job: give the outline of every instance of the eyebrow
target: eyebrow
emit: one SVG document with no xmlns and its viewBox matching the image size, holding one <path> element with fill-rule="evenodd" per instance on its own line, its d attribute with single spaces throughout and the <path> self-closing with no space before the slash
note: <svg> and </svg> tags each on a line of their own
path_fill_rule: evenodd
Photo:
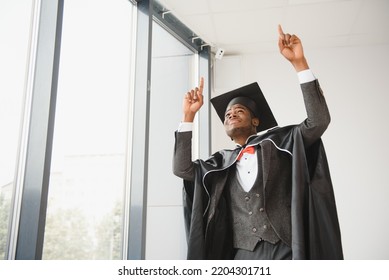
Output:
<svg viewBox="0 0 389 280">
<path fill-rule="evenodd" d="M 237 105 L 234 109 L 243 109 L 247 111 L 249 110 L 243 105 L 237 104 Z M 225 113 L 225 115 L 230 111 L 233 109 L 231 107 L 230 109 L 228 109 Z M 233 106 L 235 106 L 234 104 Z"/>
</svg>

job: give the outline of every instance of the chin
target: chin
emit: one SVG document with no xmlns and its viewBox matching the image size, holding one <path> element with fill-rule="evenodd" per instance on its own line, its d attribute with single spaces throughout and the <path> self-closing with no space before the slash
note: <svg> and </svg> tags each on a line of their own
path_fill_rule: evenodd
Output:
<svg viewBox="0 0 389 280">
<path fill-rule="evenodd" d="M 230 127 L 225 129 L 227 135 L 231 138 L 236 138 L 237 136 L 239 137 L 243 135 L 252 135 L 257 134 L 256 130 L 254 131 L 253 132 L 252 127 L 247 127 L 233 126 L 235 127 Z"/>
<path fill-rule="evenodd" d="M 228 136 L 232 137 L 234 135 L 239 135 L 243 134 L 246 130 L 245 128 L 241 127 L 234 127 L 226 129 L 226 132 Z"/>
</svg>

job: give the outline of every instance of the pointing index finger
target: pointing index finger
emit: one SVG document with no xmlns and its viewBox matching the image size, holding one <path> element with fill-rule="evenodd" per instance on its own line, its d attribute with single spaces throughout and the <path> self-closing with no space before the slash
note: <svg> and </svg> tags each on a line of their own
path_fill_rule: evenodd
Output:
<svg viewBox="0 0 389 280">
<path fill-rule="evenodd" d="M 200 79 L 199 89 L 200 87 L 200 92 L 202 92 L 204 87 L 204 79 L 202 76 Z"/>
<path fill-rule="evenodd" d="M 284 38 L 285 35 L 280 24 L 278 26 L 278 32 L 281 38 Z"/>
</svg>

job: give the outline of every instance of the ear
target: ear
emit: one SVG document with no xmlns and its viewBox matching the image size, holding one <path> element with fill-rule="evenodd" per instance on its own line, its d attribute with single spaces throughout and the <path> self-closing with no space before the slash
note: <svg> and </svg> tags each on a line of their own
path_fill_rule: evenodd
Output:
<svg viewBox="0 0 389 280">
<path fill-rule="evenodd" d="M 253 117 L 255 118 L 252 118 L 252 124 L 253 126 L 258 127 L 260 123 L 259 119 L 257 117 Z"/>
</svg>

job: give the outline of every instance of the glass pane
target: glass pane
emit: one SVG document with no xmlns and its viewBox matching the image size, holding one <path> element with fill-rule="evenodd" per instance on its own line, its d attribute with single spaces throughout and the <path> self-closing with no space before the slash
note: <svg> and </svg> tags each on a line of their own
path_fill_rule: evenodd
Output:
<svg viewBox="0 0 389 280">
<path fill-rule="evenodd" d="M 65 2 L 64 13 L 58 91 L 49 192 L 43 255 L 43 259 L 121 259 L 124 193 L 126 182 L 127 143 L 131 66 L 132 11 L 133 6 L 129 1 L 117 0 L 74 0 Z"/>
<path fill-rule="evenodd" d="M 28 52 L 29 38 L 31 21 L 32 5 L 32 0 L 20 0 L 18 1 L 1 1 L 0 4 L 0 131 L 2 136 L 0 139 L 0 243 L 0 260 L 5 257 L 6 244 L 8 235 L 8 229 L 12 196 L 14 185 L 15 170 L 17 159 L 18 148 L 23 104 Z"/>
<path fill-rule="evenodd" d="M 185 259 L 186 253 L 186 245 L 182 204 L 182 181 L 172 173 L 172 160 L 174 141 L 174 132 L 177 128 L 182 118 L 182 99 L 184 95 L 193 85 L 195 74 L 195 54 L 169 33 L 154 22 L 153 29 L 152 70 L 151 74 L 150 133 L 148 187 L 147 227 L 146 246 L 146 259 Z"/>
</svg>

